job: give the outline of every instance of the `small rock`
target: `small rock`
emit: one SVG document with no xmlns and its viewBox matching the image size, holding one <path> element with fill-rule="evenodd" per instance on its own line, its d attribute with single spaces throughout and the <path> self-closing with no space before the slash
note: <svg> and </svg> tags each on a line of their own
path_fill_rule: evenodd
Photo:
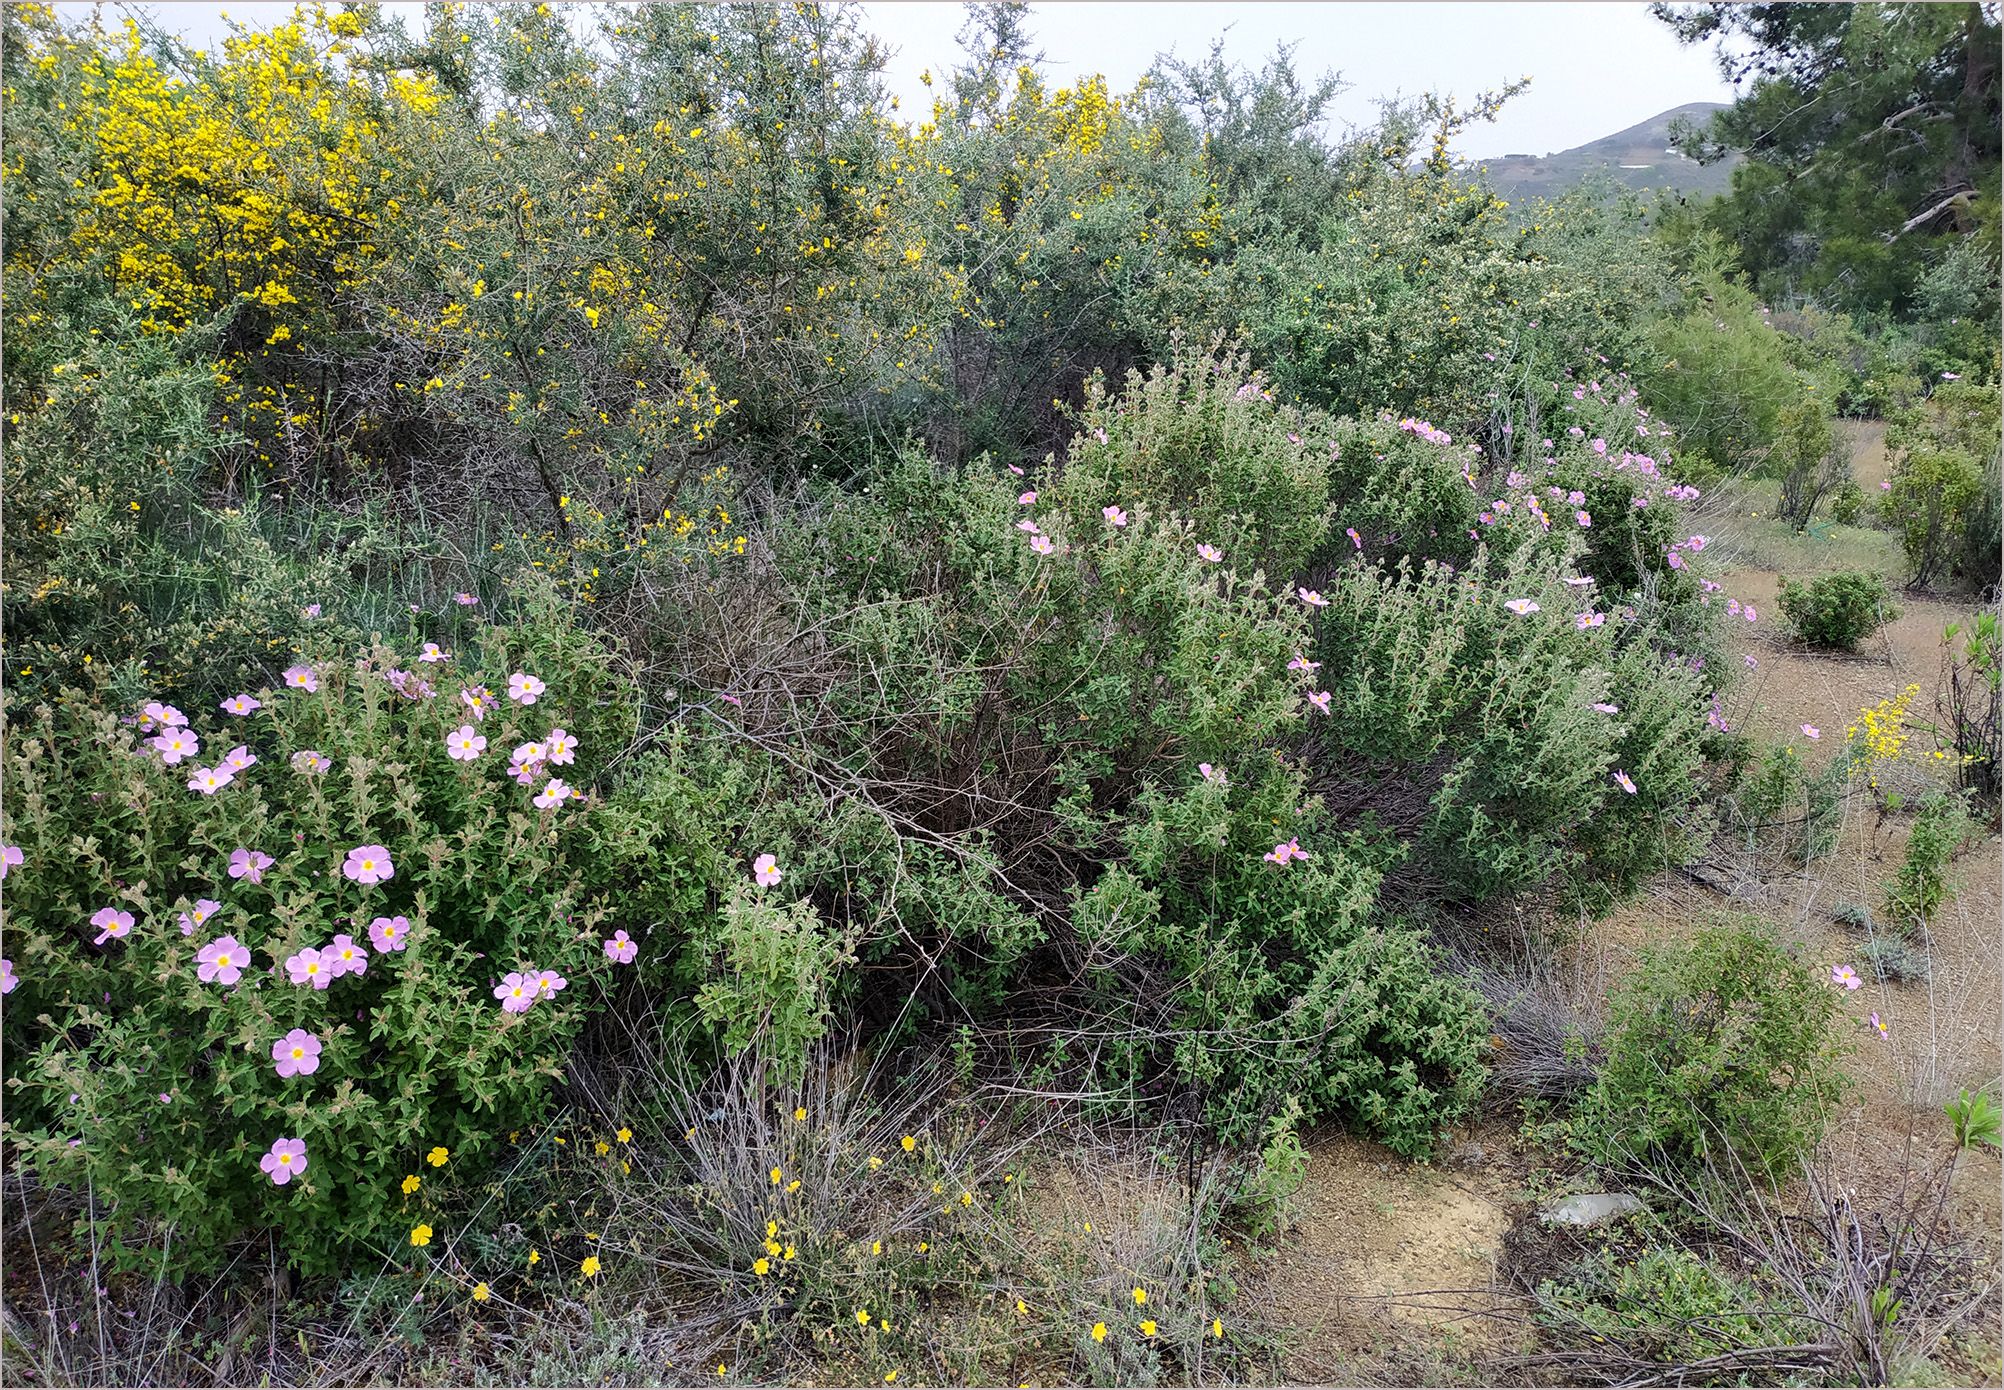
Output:
<svg viewBox="0 0 2004 1390">
<path fill-rule="evenodd" d="M 1585 1227 L 1596 1226 L 1614 1217 L 1644 1210 L 1644 1203 L 1628 1193 L 1591 1193 L 1573 1196 L 1541 1210 L 1540 1219 L 1548 1223 Z"/>
</svg>

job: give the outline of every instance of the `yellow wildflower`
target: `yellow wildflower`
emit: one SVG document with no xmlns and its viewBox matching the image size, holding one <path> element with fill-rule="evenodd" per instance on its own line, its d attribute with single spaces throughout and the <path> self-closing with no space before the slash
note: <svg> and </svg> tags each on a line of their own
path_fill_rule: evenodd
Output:
<svg viewBox="0 0 2004 1390">
<path fill-rule="evenodd" d="M 1107 1327 L 1102 1321 L 1094 1325 L 1091 1332 L 1092 1337 L 1095 1342 L 1103 1342 L 1107 1334 Z"/>
<path fill-rule="evenodd" d="M 449 1152 L 444 1146 L 433 1147 L 428 1156 L 428 1160 L 434 1167 L 443 1166 L 449 1158 Z"/>
<path fill-rule="evenodd" d="M 409 1195 L 417 1191 L 420 1185 L 420 1180 L 418 1176 L 413 1174 L 406 1177 L 401 1184 L 404 1194 Z"/>
<path fill-rule="evenodd" d="M 595 1277 L 600 1271 L 601 1263 L 597 1255 L 590 1255 L 583 1261 L 581 1267 L 583 1274 L 587 1277 Z"/>
<path fill-rule="evenodd" d="M 476 1285 L 472 1292 L 472 1297 L 477 1301 L 486 1301 L 490 1298 L 488 1283 L 482 1282 Z"/>
<path fill-rule="evenodd" d="M 410 1242 L 413 1246 L 420 1247 L 426 1246 L 430 1243 L 433 1233 L 432 1228 L 427 1224 L 420 1224 L 410 1232 Z"/>
<path fill-rule="evenodd" d="M 905 1152 L 910 1153 L 914 1151 L 916 1146 L 916 1137 L 909 1135 L 905 1135 L 901 1140 L 901 1145 Z"/>
</svg>

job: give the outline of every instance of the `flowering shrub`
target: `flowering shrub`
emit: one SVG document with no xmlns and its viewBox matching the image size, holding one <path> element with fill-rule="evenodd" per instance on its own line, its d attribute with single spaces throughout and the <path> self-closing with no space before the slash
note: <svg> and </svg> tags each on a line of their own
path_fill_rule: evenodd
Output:
<svg viewBox="0 0 2004 1390">
<path fill-rule="evenodd" d="M 4 1009 L 8 1138 L 48 1181 L 90 1185 L 125 1224 L 149 1215 L 174 1223 L 177 1260 L 210 1262 L 230 1238 L 267 1225 L 280 1231 L 290 1261 L 306 1271 L 338 1268 L 347 1251 L 397 1240 L 398 1180 L 426 1150 L 477 1164 L 501 1135 L 537 1113 L 564 1064 L 564 1046 L 619 966 L 600 944 L 607 903 L 590 889 L 578 856 L 598 798 L 583 791 L 632 732 L 604 654 L 555 618 L 524 630 L 486 629 L 449 659 L 417 661 L 417 647 L 313 648 L 286 675 L 191 717 L 157 701 L 122 713 L 103 684 L 31 708 L 5 705 L 6 928 L 11 977 Z M 479 697 L 520 670 L 544 685 L 533 706 Z M 492 746 L 469 762 L 451 757 L 450 735 L 465 723 L 484 729 Z M 513 747 L 521 776 L 504 775 L 501 749 Z"/>
</svg>

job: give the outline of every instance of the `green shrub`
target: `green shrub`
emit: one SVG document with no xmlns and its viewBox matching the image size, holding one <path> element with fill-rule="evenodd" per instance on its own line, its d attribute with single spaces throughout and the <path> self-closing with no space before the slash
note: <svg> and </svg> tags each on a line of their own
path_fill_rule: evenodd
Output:
<svg viewBox="0 0 2004 1390">
<path fill-rule="evenodd" d="M 1871 968 L 1873 976 L 1881 983 L 1929 979 L 1931 968 L 1928 956 L 1901 937 L 1882 937 L 1869 940 L 1859 946 L 1858 954 Z"/>
<path fill-rule="evenodd" d="M 1786 1302 L 1741 1273 L 1723 1269 L 1691 1250 L 1652 1244 L 1625 1260 L 1615 1251 L 1596 1251 L 1560 1278 L 1542 1281 L 1537 1290 L 1538 1322 L 1563 1333 L 1587 1332 L 1595 1341 L 1645 1360 L 1673 1364 L 1700 1361 L 1750 1346 L 1784 1346 L 1814 1338 L 1814 1324 L 1785 1314 Z"/>
<path fill-rule="evenodd" d="M 1951 1121 L 1958 1146 L 1965 1148 L 1987 1143 L 1993 1147 L 2004 1147 L 2004 1115 L 1986 1089 L 1973 1094 L 1965 1088 L 1944 1106 Z"/>
<path fill-rule="evenodd" d="M 1918 799 L 1904 859 L 1898 872 L 1884 886 L 1886 916 L 1902 931 L 1924 931 L 1951 889 L 1948 866 L 1971 830 L 1966 794 L 1930 791 Z"/>
<path fill-rule="evenodd" d="M 1829 514 L 1832 521 L 1838 525 L 1857 526 L 1865 510 L 1866 496 L 1862 486 L 1854 479 L 1846 479 L 1837 486 L 1830 496 Z"/>
<path fill-rule="evenodd" d="M 1779 604 L 1799 637 L 1811 645 L 1855 651 L 1858 644 L 1901 613 L 1881 575 L 1860 570 L 1816 576 L 1806 584 L 1783 577 L 1780 583 Z"/>
<path fill-rule="evenodd" d="M 695 998 L 703 1019 L 722 1028 L 724 1045 L 734 1056 L 759 1038 L 781 1081 L 797 1083 L 810 1047 L 825 1034 L 830 1014 L 830 986 L 839 965 L 854 963 L 853 942 L 825 933 L 811 904 L 803 900 L 786 905 L 768 902 L 763 887 L 749 892 L 740 887 L 723 909 L 719 942 L 725 976 L 705 986 Z"/>
<path fill-rule="evenodd" d="M 1831 1024 L 1837 997 L 1765 929 L 1749 918 L 1706 925 L 1688 945 L 1650 946 L 1612 1003 L 1606 1064 L 1584 1107 L 1583 1145 L 1599 1162 L 1740 1163 L 1756 1177 L 1778 1177 L 1817 1142 L 1846 1080 L 1836 1068 Z"/>
<path fill-rule="evenodd" d="M 476 1166 L 539 1111 L 565 1064 L 566 1045 L 619 969 L 600 946 L 611 907 L 580 866 L 598 798 L 565 793 L 552 777 L 587 787 L 632 736 L 632 702 L 604 651 L 551 610 L 531 628 L 479 628 L 450 659 L 424 663 L 415 639 L 356 651 L 328 637 L 310 643 L 279 690 L 259 683 L 250 704 L 197 712 L 180 738 L 201 750 L 168 767 L 160 717 L 123 718 L 105 683 L 29 709 L 10 698 L 4 724 L 5 841 L 19 850 L 4 896 L 12 975 L 4 1019 L 8 1142 L 49 1182 L 92 1187 L 120 1230 L 148 1216 L 173 1222 L 176 1261 L 201 1268 L 237 1235 L 270 1226 L 282 1237 L 287 1262 L 311 1273 L 336 1269 L 360 1251 L 404 1246 L 408 1177 L 432 1149 Z M 568 730 L 572 749 L 514 780 L 502 772 L 512 748 Z M 277 1185 L 259 1162 L 279 1139 L 304 1142 L 301 1180 Z M 196 764 L 219 764 L 233 744 L 240 771 L 217 791 L 191 790 Z M 367 962 L 338 978 L 311 954 L 351 944 Z M 318 1059 L 313 1070 L 275 1075 L 287 1037 Z M 517 671 L 547 682 L 539 699 L 512 704 L 506 692 Z M 461 725 L 488 745 L 470 759 L 453 756 Z M 528 973 L 529 1004 L 514 1012 L 510 978 Z M 537 970 L 570 978 L 537 1000 Z M 476 719 L 461 690 L 490 690 Z"/>
</svg>

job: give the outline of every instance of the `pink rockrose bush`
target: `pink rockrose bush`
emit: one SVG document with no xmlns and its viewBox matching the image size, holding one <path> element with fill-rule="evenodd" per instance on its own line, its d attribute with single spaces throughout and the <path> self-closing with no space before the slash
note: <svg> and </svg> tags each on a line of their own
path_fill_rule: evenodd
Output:
<svg viewBox="0 0 2004 1390">
<path fill-rule="evenodd" d="M 638 951 L 638 944 L 630 939 L 625 930 L 615 930 L 614 936 L 602 942 L 604 954 L 611 961 L 622 964 L 632 963 Z"/>
<path fill-rule="evenodd" d="M 272 1227 L 294 1269 L 326 1274 L 349 1266 L 397 1216 L 414 1156 L 439 1145 L 475 1167 L 503 1156 L 509 1135 L 540 1116 L 569 1045 L 621 963 L 600 948 L 612 890 L 629 891 L 654 861 L 683 854 L 650 816 L 628 818 L 613 857 L 593 857 L 596 799 L 577 796 L 600 775 L 584 753 L 628 747 L 636 704 L 622 669 L 551 600 L 528 628 L 482 624 L 460 655 L 469 692 L 533 671 L 536 706 L 484 700 L 486 737 L 565 759 L 559 815 L 537 809 L 494 759 L 449 758 L 447 735 L 477 722 L 462 702 L 424 699 L 406 672 L 421 643 L 344 650 L 336 623 L 316 625 L 312 645 L 259 687 L 204 695 L 192 724 L 161 703 L 146 727 L 88 693 L 1 708 L 0 829 L 8 992 L 0 1023 L 9 1143 L 47 1182 L 97 1190 L 110 1228 L 171 1221 L 177 1267 L 216 1269 L 236 1240 Z M 186 790 L 192 749 L 228 750 L 208 795 Z M 534 1009 L 496 1010 L 490 976 L 513 972 Z M 177 770 L 147 742 L 173 730 L 192 747 Z M 94 836 L 94 858 L 71 848 Z"/>
</svg>

